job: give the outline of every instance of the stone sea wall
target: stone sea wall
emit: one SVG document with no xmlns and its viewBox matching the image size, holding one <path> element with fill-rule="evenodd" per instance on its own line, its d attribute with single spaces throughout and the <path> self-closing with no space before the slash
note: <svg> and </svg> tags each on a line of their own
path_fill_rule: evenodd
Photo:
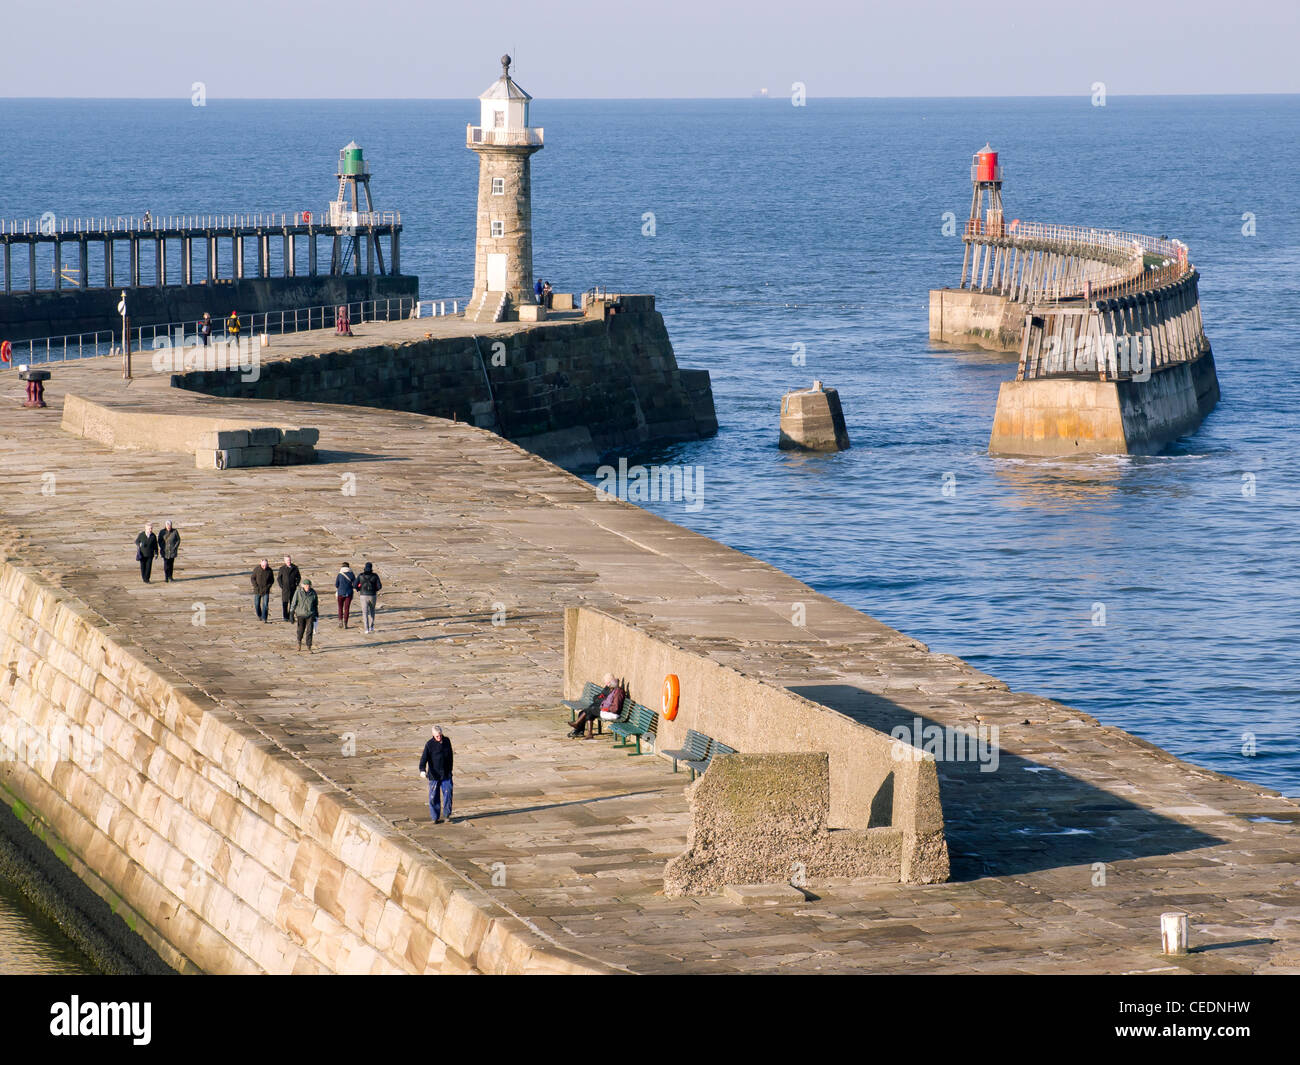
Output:
<svg viewBox="0 0 1300 1065">
<path fill-rule="evenodd" d="M 707 371 L 679 369 L 662 316 L 654 308 L 653 296 L 623 296 L 617 313 L 475 336 L 438 337 L 264 362 L 257 381 L 243 381 L 237 374 L 197 371 L 172 376 L 174 386 L 212 395 L 370 406 L 457 419 L 490 429 L 533 452 L 570 469 L 589 469 L 610 453 L 625 454 L 654 443 L 696 439 L 715 433 L 717 424 Z"/>
<path fill-rule="evenodd" d="M 602 968 L 556 946 L 261 733 L 176 677 L 116 633 L 112 624 L 9 556 L 0 568 L 0 797 L 165 962 L 183 973 L 322 973 L 593 972 Z"/>
</svg>

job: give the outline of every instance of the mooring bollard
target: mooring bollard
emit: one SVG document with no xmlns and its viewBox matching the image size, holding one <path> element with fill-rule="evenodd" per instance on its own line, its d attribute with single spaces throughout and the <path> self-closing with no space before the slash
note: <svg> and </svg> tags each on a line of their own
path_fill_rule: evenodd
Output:
<svg viewBox="0 0 1300 1065">
<path fill-rule="evenodd" d="M 1188 953 L 1188 914 L 1180 911 L 1173 911 L 1161 914 L 1162 952 L 1167 955 L 1184 955 Z"/>
<path fill-rule="evenodd" d="M 19 379 L 26 382 L 26 400 L 22 406 L 36 409 L 48 407 L 43 397 L 44 391 L 44 382 L 50 379 L 51 373 L 45 370 L 33 370 L 23 367 L 18 374 Z"/>
</svg>

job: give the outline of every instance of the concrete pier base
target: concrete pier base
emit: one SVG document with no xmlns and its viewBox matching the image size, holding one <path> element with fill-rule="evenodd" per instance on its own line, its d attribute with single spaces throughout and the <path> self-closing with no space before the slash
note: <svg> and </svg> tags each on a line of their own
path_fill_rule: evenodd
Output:
<svg viewBox="0 0 1300 1065">
<path fill-rule="evenodd" d="M 851 446 L 837 390 L 824 388 L 821 381 L 815 381 L 812 389 L 787 393 L 782 398 L 779 447 L 784 450 L 838 451 L 847 449 Z"/>
<path fill-rule="evenodd" d="M 929 332 L 931 340 L 954 345 L 975 346 L 994 351 L 1015 352 L 1020 349 L 1027 306 L 996 293 L 986 293 L 962 289 L 938 289 L 930 291 Z"/>
<path fill-rule="evenodd" d="M 1104 381 L 1081 378 L 1047 378 L 1002 383 L 989 444 L 990 455 L 1049 457 L 1091 454 L 1154 454 L 1180 437 L 1195 431 L 1220 398 L 1212 352 L 1208 350 L 1199 360 L 1162 369 L 1146 381 Z"/>
</svg>

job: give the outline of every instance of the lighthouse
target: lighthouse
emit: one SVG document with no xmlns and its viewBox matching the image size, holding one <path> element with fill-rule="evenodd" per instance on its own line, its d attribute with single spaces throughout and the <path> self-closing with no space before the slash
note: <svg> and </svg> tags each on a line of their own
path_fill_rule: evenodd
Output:
<svg viewBox="0 0 1300 1065">
<path fill-rule="evenodd" d="M 467 147 L 478 154 L 480 166 L 477 208 L 474 286 L 468 314 L 476 320 L 498 320 L 522 306 L 534 305 L 531 221 L 531 156 L 543 147 L 543 129 L 528 126 L 530 97 L 510 76 L 511 56 L 501 57 L 502 74 L 480 97 L 480 124 L 467 126 Z"/>
</svg>

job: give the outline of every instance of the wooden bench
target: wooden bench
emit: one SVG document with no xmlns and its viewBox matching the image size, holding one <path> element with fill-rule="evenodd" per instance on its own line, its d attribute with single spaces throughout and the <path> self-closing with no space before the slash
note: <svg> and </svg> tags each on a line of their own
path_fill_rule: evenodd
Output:
<svg viewBox="0 0 1300 1065">
<path fill-rule="evenodd" d="M 692 761 L 684 759 L 684 763 L 692 773 L 692 780 L 694 780 L 697 773 L 702 774 L 706 771 L 716 755 L 721 754 L 736 753 L 735 749 L 716 740 L 711 740 L 706 754 L 700 759 Z"/>
<path fill-rule="evenodd" d="M 711 742 L 711 738 L 694 730 L 688 730 L 684 748 L 661 752 L 672 760 L 674 773 L 678 772 L 678 764 L 679 760 L 687 762 L 700 762 L 704 761 L 708 753 Z M 692 770 L 692 781 L 696 775 Z"/>
<path fill-rule="evenodd" d="M 562 700 L 562 703 L 570 709 L 570 724 L 575 723 L 578 714 L 588 708 L 594 698 L 604 690 L 602 686 L 591 682 L 585 682 L 582 697 L 576 700 Z M 598 715 L 594 724 L 597 730 L 603 734 L 603 723 Z M 593 724 L 589 721 L 588 726 L 589 735 Z"/>
<path fill-rule="evenodd" d="M 627 739 L 635 739 L 636 753 L 628 756 L 637 756 L 642 754 L 642 738 L 652 741 L 657 731 L 658 714 L 641 705 L 625 698 L 623 716 L 611 725 L 611 731 L 618 739 L 617 747 L 627 747 Z"/>
</svg>

